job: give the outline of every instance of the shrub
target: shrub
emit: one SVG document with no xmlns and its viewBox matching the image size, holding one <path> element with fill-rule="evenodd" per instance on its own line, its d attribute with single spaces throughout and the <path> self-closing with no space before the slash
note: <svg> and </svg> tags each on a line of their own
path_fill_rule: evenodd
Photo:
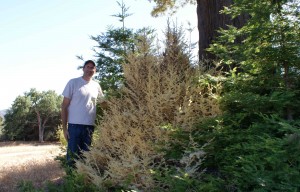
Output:
<svg viewBox="0 0 300 192">
<path fill-rule="evenodd" d="M 122 89 L 120 98 L 111 98 L 109 101 L 109 110 L 105 111 L 101 123 L 98 127 L 99 133 L 99 137 L 94 143 L 90 152 L 85 152 L 85 161 L 77 161 L 78 172 L 85 175 L 91 182 L 100 188 L 104 188 L 108 189 L 114 186 L 118 186 L 125 189 L 137 189 L 150 190 L 158 187 L 163 190 L 165 184 L 169 189 L 172 188 L 172 183 L 167 182 L 169 176 L 160 176 L 166 179 L 156 180 L 160 177 L 154 175 L 164 166 L 174 166 L 175 169 L 183 167 L 183 172 L 193 167 L 187 163 L 191 160 L 193 154 L 202 159 L 202 150 L 200 145 L 189 152 L 185 149 L 191 149 L 192 138 L 188 138 L 188 143 L 178 143 L 173 135 L 178 131 L 183 132 L 187 134 L 192 131 L 192 126 L 202 118 L 216 116 L 220 111 L 218 107 L 216 96 L 220 90 L 206 82 L 203 82 L 194 77 L 197 71 L 188 64 L 188 57 L 182 52 L 173 52 L 174 49 L 168 50 L 163 58 L 158 56 L 151 50 L 146 38 L 139 42 L 139 50 L 128 57 L 129 63 L 123 65 L 125 81 L 126 82 Z M 177 144 L 183 145 L 176 161 L 178 165 L 172 163 L 172 157 L 168 157 L 167 151 Z M 190 175 L 195 174 L 196 170 L 190 171 Z M 168 171 L 162 171 L 163 174 L 168 174 Z M 187 184 L 190 177 L 186 176 Z"/>
</svg>

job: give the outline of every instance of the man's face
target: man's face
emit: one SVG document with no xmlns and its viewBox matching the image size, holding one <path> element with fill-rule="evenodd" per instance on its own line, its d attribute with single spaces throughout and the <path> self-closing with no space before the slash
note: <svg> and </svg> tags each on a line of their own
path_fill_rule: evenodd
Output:
<svg viewBox="0 0 300 192">
<path fill-rule="evenodd" d="M 95 74 L 96 70 L 96 67 L 91 63 L 89 63 L 85 65 L 83 69 L 84 75 L 84 76 L 91 77 Z"/>
</svg>

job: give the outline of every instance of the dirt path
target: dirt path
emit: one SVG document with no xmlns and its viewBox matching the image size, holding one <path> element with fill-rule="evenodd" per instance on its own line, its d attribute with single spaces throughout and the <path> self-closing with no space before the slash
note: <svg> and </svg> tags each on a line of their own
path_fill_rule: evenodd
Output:
<svg viewBox="0 0 300 192">
<path fill-rule="evenodd" d="M 60 179 L 64 174 L 64 170 L 60 167 L 59 162 L 53 159 L 61 153 L 60 147 L 58 144 L 48 143 L 50 144 L 27 143 L 23 143 L 13 144 L 9 143 L 5 144 L 1 143 L 0 146 L 0 191 L 2 192 L 11 191 L 15 191 L 18 184 L 22 181 L 32 181 L 36 187 L 42 187 L 48 181 L 55 181 Z"/>
</svg>

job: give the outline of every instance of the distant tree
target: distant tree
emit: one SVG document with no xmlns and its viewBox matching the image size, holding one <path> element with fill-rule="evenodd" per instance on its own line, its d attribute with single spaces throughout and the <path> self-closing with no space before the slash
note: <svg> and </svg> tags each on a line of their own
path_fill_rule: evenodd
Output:
<svg viewBox="0 0 300 192">
<path fill-rule="evenodd" d="M 44 141 L 44 134 L 45 128 L 49 121 L 54 118 L 59 119 L 60 115 L 60 107 L 62 100 L 62 98 L 55 93 L 56 92 L 51 90 L 49 91 L 39 92 L 35 89 L 31 89 L 28 93 L 25 93 L 25 96 L 30 98 L 31 104 L 31 110 L 35 112 L 36 116 L 36 120 L 38 124 L 39 130 L 39 141 L 42 142 Z M 57 119 L 57 123 L 59 122 Z"/>
<path fill-rule="evenodd" d="M 34 139 L 35 135 L 37 135 L 40 142 L 44 141 L 45 128 L 48 127 L 47 133 L 54 135 L 57 127 L 60 122 L 60 105 L 63 97 L 57 95 L 54 90 L 39 92 L 35 89 L 31 89 L 30 91 L 25 93 L 24 96 L 18 96 L 9 110 L 5 116 L 6 120 L 4 124 L 4 133 L 9 139 L 14 140 L 20 140 Z"/>
<path fill-rule="evenodd" d="M 5 115 L 5 121 L 3 129 L 3 135 L 9 139 L 10 140 L 27 140 L 28 136 L 28 133 L 32 132 L 31 131 L 31 123 L 30 123 L 32 120 L 29 115 L 30 111 L 31 103 L 29 99 L 23 96 L 18 96 L 14 101 L 10 109 L 8 109 L 6 114 Z"/>
<path fill-rule="evenodd" d="M 2 116 L 0 116 L 0 141 L 2 138 L 2 134 L 3 136 L 2 131 L 3 125 L 2 127 L 3 123 L 4 120 Z"/>
<path fill-rule="evenodd" d="M 187 70 L 188 69 L 192 66 L 191 61 L 192 55 L 190 47 L 190 45 L 186 42 L 184 32 L 182 26 L 177 26 L 177 24 L 173 22 L 173 27 L 171 24 L 168 18 L 167 22 L 167 26 L 164 32 L 165 38 L 164 42 L 163 42 L 165 47 L 164 50 L 163 54 L 164 58 L 164 63 L 175 65 L 177 73 L 181 74 L 183 70 Z"/>
<path fill-rule="evenodd" d="M 2 116 L 0 116 L 0 126 L 1 126 L 4 120 Z"/>
</svg>

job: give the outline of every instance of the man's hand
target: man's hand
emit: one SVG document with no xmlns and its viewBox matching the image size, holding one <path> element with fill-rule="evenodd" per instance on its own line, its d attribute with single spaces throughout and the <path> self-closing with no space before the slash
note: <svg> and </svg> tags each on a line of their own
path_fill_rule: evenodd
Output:
<svg viewBox="0 0 300 192">
<path fill-rule="evenodd" d="M 68 114 L 68 108 L 70 104 L 70 99 L 65 97 L 64 97 L 61 108 L 62 109 L 61 112 L 62 125 L 63 129 L 64 136 L 67 141 L 68 141 L 69 137 L 68 128 L 67 130 Z"/>
<path fill-rule="evenodd" d="M 67 142 L 69 139 L 69 134 L 67 129 L 65 127 L 63 130 L 64 137 L 66 140 Z"/>
</svg>

